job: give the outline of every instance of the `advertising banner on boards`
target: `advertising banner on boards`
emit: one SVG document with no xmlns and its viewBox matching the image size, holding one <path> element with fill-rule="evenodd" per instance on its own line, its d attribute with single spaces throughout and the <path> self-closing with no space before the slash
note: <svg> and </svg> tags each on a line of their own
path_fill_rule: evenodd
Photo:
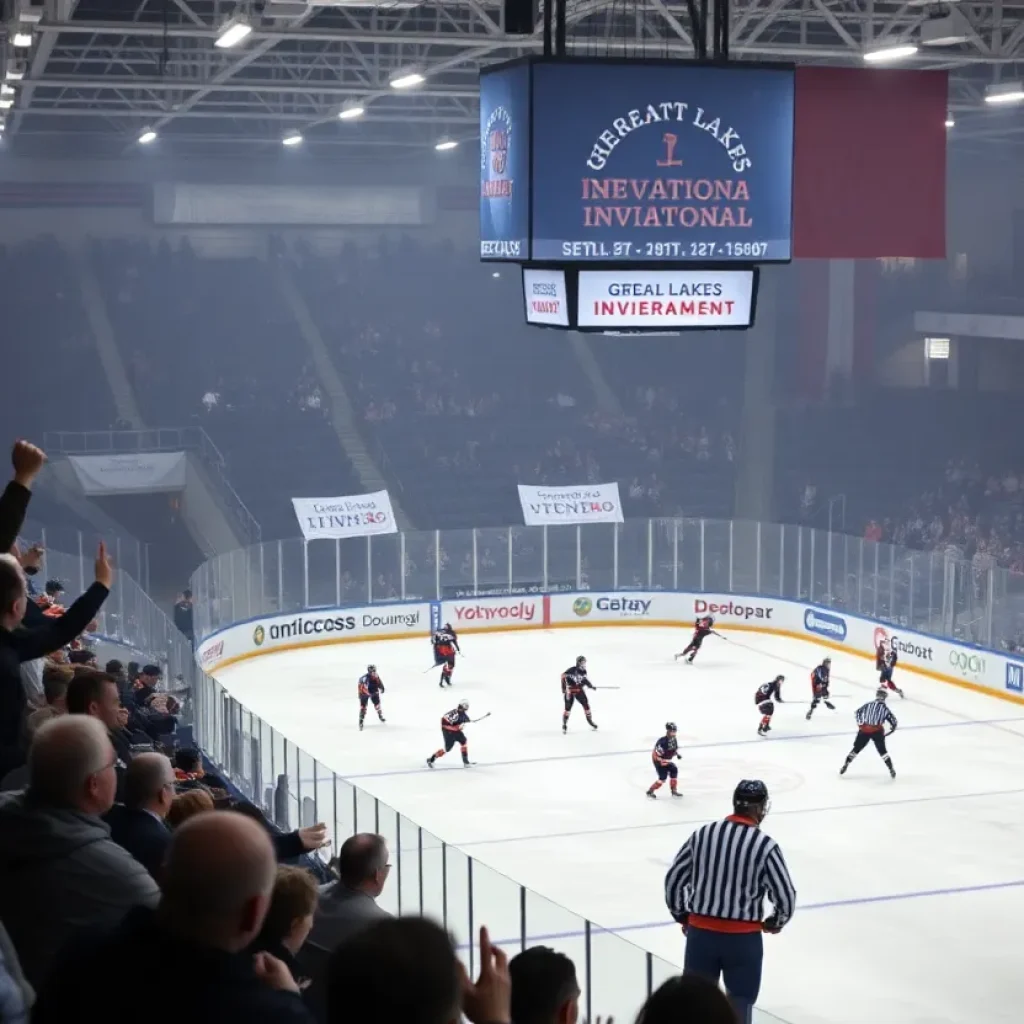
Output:
<svg viewBox="0 0 1024 1024">
<path fill-rule="evenodd" d="M 308 541 L 319 539 L 340 539 L 398 532 L 388 492 L 383 490 L 369 494 L 328 498 L 293 498 L 292 502 L 304 538 Z"/>
<path fill-rule="evenodd" d="M 603 484 L 558 487 L 518 485 L 519 496 L 526 525 L 572 525 L 580 523 L 623 523 L 623 513 L 617 482 Z"/>
</svg>

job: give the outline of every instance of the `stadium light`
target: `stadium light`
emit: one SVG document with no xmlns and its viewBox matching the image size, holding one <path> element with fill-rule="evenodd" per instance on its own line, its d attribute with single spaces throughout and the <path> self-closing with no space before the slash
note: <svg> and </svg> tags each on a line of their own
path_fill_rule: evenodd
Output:
<svg viewBox="0 0 1024 1024">
<path fill-rule="evenodd" d="M 28 48 L 32 46 L 33 42 L 33 34 L 27 31 L 19 30 L 14 33 L 11 39 L 12 45 L 17 48 Z"/>
<path fill-rule="evenodd" d="M 245 18 L 240 16 L 228 19 L 221 28 L 215 41 L 214 45 L 219 48 L 231 48 L 237 45 L 250 35 L 253 29 L 251 23 Z"/>
<path fill-rule="evenodd" d="M 339 112 L 338 117 L 342 120 L 353 120 L 361 117 L 365 114 L 365 109 L 363 105 L 357 101 L 347 101 Z"/>
<path fill-rule="evenodd" d="M 421 84 L 425 81 L 425 77 L 420 73 L 412 71 L 408 71 L 397 75 L 390 80 L 390 86 L 397 90 L 402 90 L 412 88 Z"/>
<path fill-rule="evenodd" d="M 302 143 L 303 137 L 301 133 L 296 131 L 288 134 L 282 139 L 282 144 L 289 147 L 298 145 Z"/>
<path fill-rule="evenodd" d="M 992 105 L 1012 104 L 1024 101 L 1024 89 L 1019 81 L 1013 81 L 989 85 L 986 89 L 985 102 Z"/>
<path fill-rule="evenodd" d="M 442 139 L 435 144 L 435 150 L 441 152 L 455 149 L 458 145 L 457 141 L 449 139 Z"/>
<path fill-rule="evenodd" d="M 8 110 L 12 108 L 14 104 L 14 99 L 11 97 L 4 96 L 6 97 L 0 97 L 0 110 Z"/>
<path fill-rule="evenodd" d="M 867 63 L 881 63 L 894 62 L 918 53 L 918 47 L 913 44 L 901 44 L 884 47 L 864 53 L 863 60 Z"/>
<path fill-rule="evenodd" d="M 8 67 L 5 72 L 5 80 L 9 82 L 14 81 L 21 81 L 24 77 L 24 71 L 20 68 L 16 68 Z"/>
<path fill-rule="evenodd" d="M 946 129 L 952 129 L 955 125 L 955 121 L 954 117 L 952 113 L 948 113 L 945 120 L 945 125 Z"/>
<path fill-rule="evenodd" d="M 14 87 L 8 84 L 4 83 L 0 85 L 0 96 L 14 96 L 16 91 Z"/>
<path fill-rule="evenodd" d="M 147 129 L 142 132 L 138 138 L 138 142 L 143 145 L 148 144 L 156 140 L 157 136 L 157 132 L 151 129 Z"/>
</svg>

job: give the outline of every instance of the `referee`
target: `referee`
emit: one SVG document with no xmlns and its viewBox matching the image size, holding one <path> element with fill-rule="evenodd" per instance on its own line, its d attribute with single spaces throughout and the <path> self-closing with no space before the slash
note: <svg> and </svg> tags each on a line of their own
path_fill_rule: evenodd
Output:
<svg viewBox="0 0 1024 1024">
<path fill-rule="evenodd" d="M 761 780 L 743 780 L 737 785 L 733 797 L 733 815 L 697 829 L 680 849 L 665 879 L 666 903 L 673 918 L 682 926 L 686 939 L 684 972 L 704 976 L 717 983 L 721 975 L 740 1024 L 749 1024 L 760 987 L 762 972 L 762 932 L 779 933 L 794 913 L 796 893 L 779 846 L 759 828 L 771 805 L 767 788 Z M 763 920 L 763 900 L 767 894 L 775 911 Z"/>
</svg>

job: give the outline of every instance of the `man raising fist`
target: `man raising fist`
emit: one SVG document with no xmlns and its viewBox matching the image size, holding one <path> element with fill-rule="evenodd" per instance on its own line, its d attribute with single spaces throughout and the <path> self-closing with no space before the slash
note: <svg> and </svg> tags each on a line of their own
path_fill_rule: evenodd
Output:
<svg viewBox="0 0 1024 1024">
<path fill-rule="evenodd" d="M 15 543 L 22 526 L 30 498 L 31 487 L 46 461 L 46 456 L 40 449 L 26 441 L 20 439 L 15 442 L 12 452 L 13 478 L 0 497 L 0 551 L 9 552 Z"/>
</svg>

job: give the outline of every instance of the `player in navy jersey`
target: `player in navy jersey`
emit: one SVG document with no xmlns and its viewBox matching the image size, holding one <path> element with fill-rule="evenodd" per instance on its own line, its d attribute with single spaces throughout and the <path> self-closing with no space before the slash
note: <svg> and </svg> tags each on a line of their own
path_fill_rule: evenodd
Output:
<svg viewBox="0 0 1024 1024">
<path fill-rule="evenodd" d="M 876 653 L 876 668 L 879 672 L 879 685 L 895 692 L 903 699 L 904 692 L 894 684 L 892 678 L 894 669 L 898 661 L 898 654 L 891 642 L 887 645 L 884 641 L 880 641 Z"/>
<path fill-rule="evenodd" d="M 687 647 L 682 652 L 675 654 L 675 661 L 682 657 L 687 664 L 692 664 L 706 637 L 714 631 L 715 619 L 710 615 L 696 618 L 693 637 Z"/>
<path fill-rule="evenodd" d="M 434 633 L 431 639 L 435 661 L 435 666 L 443 666 L 439 686 L 451 686 L 452 676 L 456 662 L 456 653 L 461 653 L 458 642 L 457 635 L 449 623 L 445 623 L 443 627 Z"/>
<path fill-rule="evenodd" d="M 774 713 L 776 701 L 780 703 L 784 702 L 781 693 L 781 687 L 784 680 L 784 675 L 777 675 L 773 681 L 761 685 L 755 693 L 755 702 L 762 716 L 757 735 L 767 735 L 771 727 L 771 719 Z"/>
<path fill-rule="evenodd" d="M 668 778 L 672 797 L 683 797 L 677 788 L 678 770 L 675 760 L 681 759 L 681 755 L 678 751 L 677 734 L 676 724 L 668 721 L 665 727 L 667 733 L 656 742 L 652 752 L 652 759 L 657 778 L 645 794 L 652 799 L 656 799 L 656 792 Z"/>
<path fill-rule="evenodd" d="M 806 719 L 810 720 L 819 703 L 824 702 L 825 706 L 831 710 L 836 710 L 830 699 L 830 677 L 831 659 L 827 657 L 814 669 L 811 676 L 812 692 L 812 700 L 810 708 L 806 715 Z"/>
<path fill-rule="evenodd" d="M 588 679 L 586 657 L 578 656 L 574 665 L 561 674 L 561 689 L 564 700 L 562 727 L 563 735 L 567 732 L 568 721 L 574 703 L 579 703 L 583 710 L 588 723 L 595 731 L 598 727 L 593 719 L 585 689 L 596 689 Z"/>
<path fill-rule="evenodd" d="M 358 680 L 358 693 L 360 706 L 359 717 L 359 730 L 362 731 L 367 710 L 367 704 L 371 701 L 381 723 L 385 723 L 385 719 L 381 711 L 380 695 L 386 692 L 383 683 L 379 676 L 375 665 L 371 664 L 367 668 L 367 672 Z"/>
<path fill-rule="evenodd" d="M 441 720 L 442 735 L 444 746 L 440 748 L 426 760 L 427 765 L 432 768 L 437 759 L 441 758 L 454 747 L 457 742 L 460 746 L 463 766 L 468 767 L 471 763 L 468 757 L 468 741 L 462 727 L 472 721 L 467 714 L 469 707 L 469 700 L 461 700 L 457 707 L 444 715 Z"/>
<path fill-rule="evenodd" d="M 888 691 L 884 688 L 879 688 L 873 701 L 863 705 L 856 711 L 856 721 L 858 729 L 852 748 L 840 770 L 841 775 L 845 774 L 850 765 L 856 757 L 870 742 L 874 743 L 876 749 L 886 765 L 892 778 L 897 777 L 886 744 L 886 736 L 893 734 L 899 722 L 886 705 Z"/>
</svg>

